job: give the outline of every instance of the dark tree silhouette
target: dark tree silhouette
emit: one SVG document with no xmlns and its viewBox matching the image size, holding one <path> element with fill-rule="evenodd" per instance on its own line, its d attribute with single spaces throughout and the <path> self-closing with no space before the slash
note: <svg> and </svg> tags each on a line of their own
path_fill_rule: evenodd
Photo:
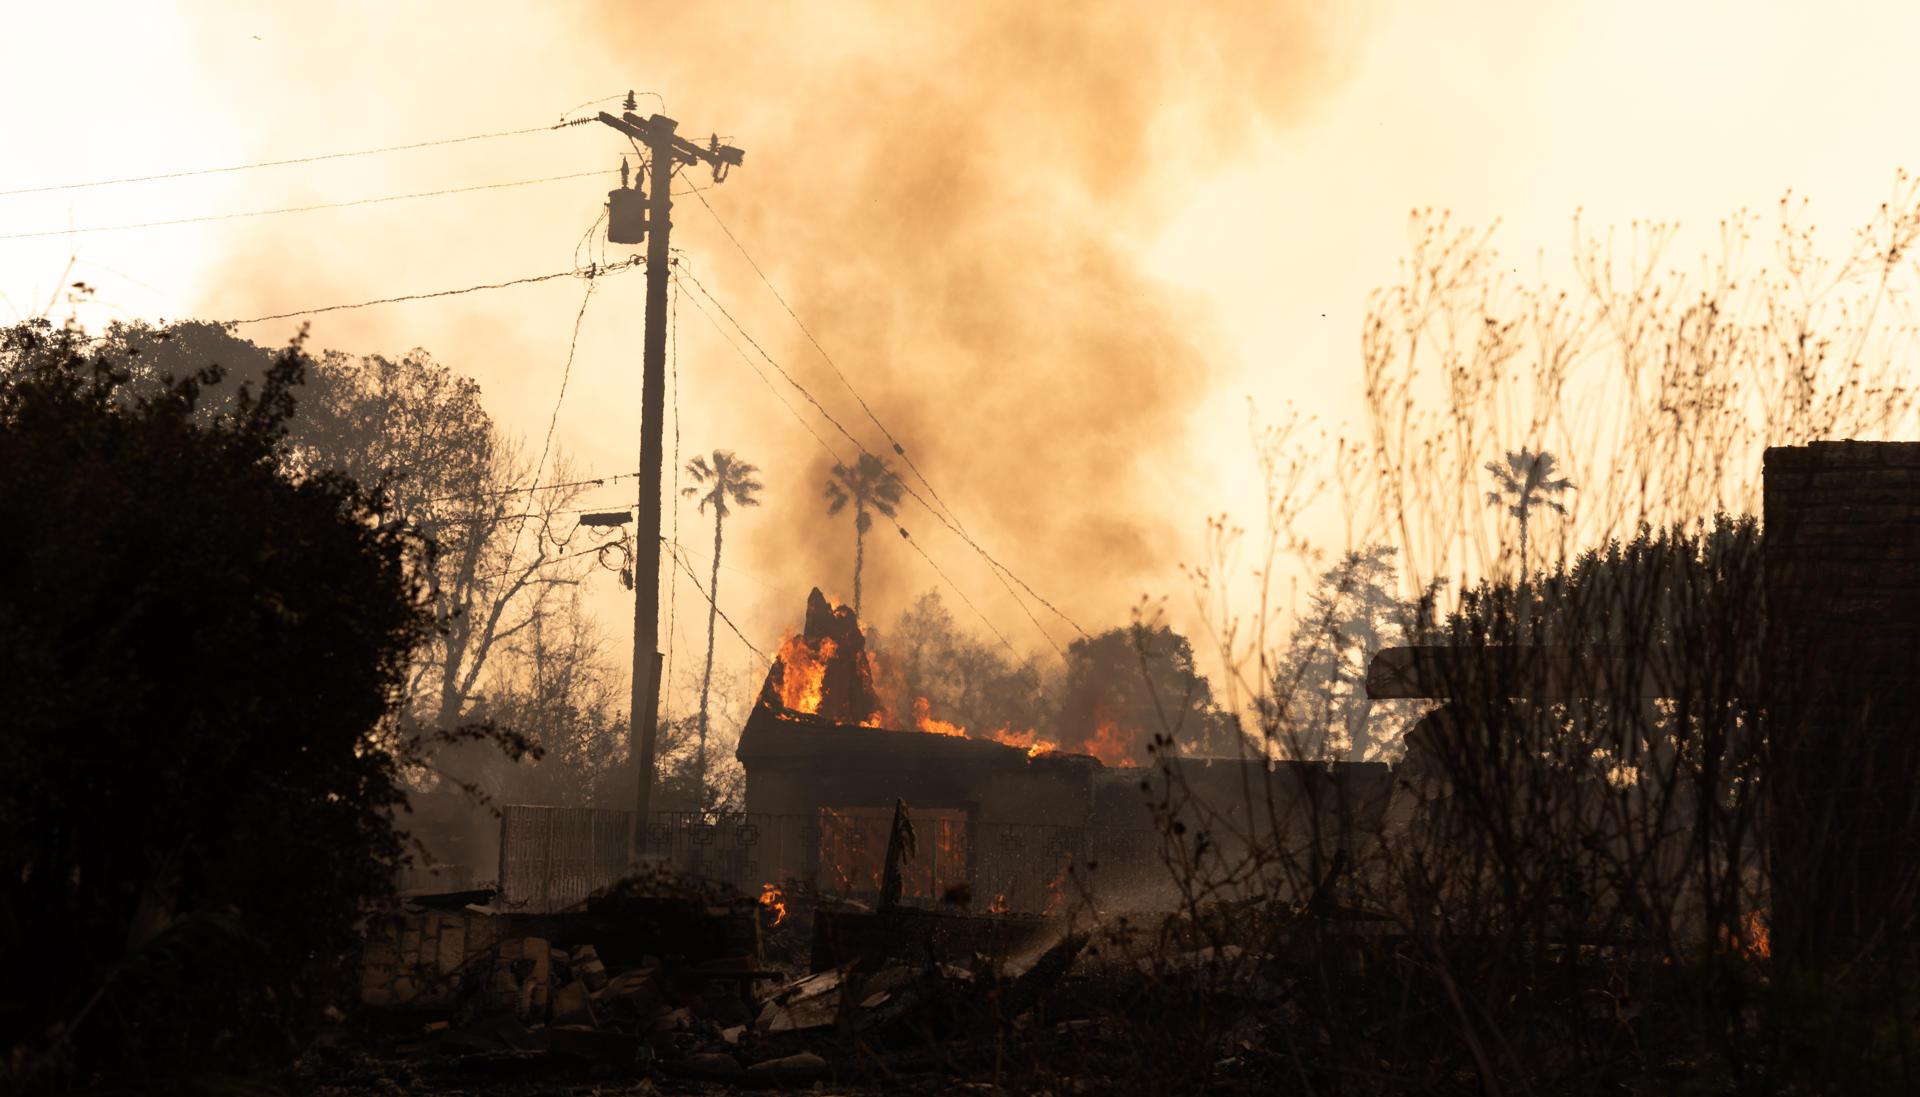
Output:
<svg viewBox="0 0 1920 1097">
<path fill-rule="evenodd" d="M 853 609 L 856 617 L 860 615 L 865 533 L 870 529 L 874 512 L 892 519 L 903 496 L 904 485 L 883 459 L 864 452 L 853 467 L 837 463 L 825 488 L 829 516 L 836 516 L 851 503 L 854 510 L 856 534 L 856 559 L 854 573 Z"/>
<path fill-rule="evenodd" d="M 1518 522 L 1521 584 L 1526 584 L 1529 571 L 1529 524 L 1532 511 L 1543 506 L 1561 515 L 1567 514 L 1565 506 L 1558 501 L 1557 496 L 1576 487 L 1568 478 L 1555 478 L 1557 459 L 1549 452 L 1535 452 L 1524 447 L 1519 451 L 1508 451 L 1504 463 L 1490 461 L 1484 466 L 1494 477 L 1496 489 L 1485 494 L 1489 506 L 1505 505 L 1508 511 Z"/>
<path fill-rule="evenodd" d="M 212 416 L 196 410 L 217 369 L 136 387 L 123 361 L 96 354 L 79 335 L 34 322 L 0 333 L 0 512 L 0 682 L 0 946 L 0 1086 L 69 1085 L 136 1076 L 146 1090 L 168 1077 L 282 1064 L 315 1028 L 325 1006 L 352 993 L 357 917 L 389 890 L 406 845 L 393 817 L 405 802 L 399 774 L 426 746 L 383 739 L 375 732 L 399 697 L 408 664 L 432 625 L 422 600 L 421 547 L 369 492 L 339 473 L 289 474 L 284 442 L 306 356 L 289 347 Z"/>
<path fill-rule="evenodd" d="M 729 502 L 742 507 L 758 506 L 756 495 L 762 488 L 755 466 L 739 459 L 729 450 L 714 450 L 710 459 L 705 455 L 696 456 L 685 465 L 694 485 L 681 490 L 684 496 L 698 496 L 701 513 L 712 507 L 715 523 L 712 569 L 708 594 L 710 602 L 708 638 L 698 714 L 698 749 L 696 765 L 696 785 L 700 810 L 707 807 L 707 746 L 709 726 L 709 706 L 715 648 L 724 518 L 730 513 Z"/>
<path fill-rule="evenodd" d="M 580 487 L 528 492 L 535 471 L 513 441 L 502 434 L 482 404 L 479 384 L 418 348 L 398 357 L 323 352 L 311 361 L 297 412 L 288 420 L 281 461 L 291 471 L 335 470 L 384 493 L 390 516 L 411 525 L 437 545 L 427 574 L 434 631 L 408 672 L 405 706 L 395 714 L 425 728 L 450 729 L 470 720 L 493 655 L 541 617 L 557 611 L 560 589 L 574 582 L 582 565 L 566 564 L 549 532 L 552 516 L 579 495 Z M 127 357 L 131 392 L 155 391 L 166 374 L 189 374 L 208 361 L 219 361 L 229 374 L 206 387 L 196 410 L 203 421 L 228 411 L 242 384 L 258 385 L 273 363 L 273 353 L 209 322 L 186 322 L 162 328 L 141 324 L 115 324 L 98 341 L 101 353 Z M 473 781 L 475 759 L 441 758 L 439 763 Z M 560 484 L 575 479 L 558 460 L 545 479 Z"/>
<path fill-rule="evenodd" d="M 1190 640 L 1162 623 L 1144 622 L 1073 640 L 1068 647 L 1057 727 L 1062 745 L 1071 750 L 1103 741 L 1102 727 L 1119 736 L 1123 752 L 1107 757 L 1110 762 L 1122 757 L 1132 764 L 1149 764 L 1152 760 L 1146 748 L 1156 735 L 1170 737 L 1183 753 L 1200 756 L 1227 752 L 1234 743 L 1234 720 L 1217 707 L 1209 681 L 1197 668 Z"/>
<path fill-rule="evenodd" d="M 1407 704 L 1392 705 L 1376 719 L 1376 702 L 1367 696 L 1365 685 L 1368 664 L 1381 648 L 1402 643 L 1414 609 L 1397 598 L 1396 549 L 1384 544 L 1348 553 L 1336 566 L 1323 573 L 1267 685 L 1269 694 L 1263 699 L 1263 727 L 1291 757 L 1318 760 L 1346 755 L 1353 760 L 1377 760 L 1393 753 Z"/>
</svg>

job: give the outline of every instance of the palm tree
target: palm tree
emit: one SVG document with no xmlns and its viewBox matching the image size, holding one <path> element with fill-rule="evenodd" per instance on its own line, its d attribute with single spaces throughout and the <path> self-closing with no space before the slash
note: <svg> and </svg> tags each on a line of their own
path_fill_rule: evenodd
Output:
<svg viewBox="0 0 1920 1097">
<path fill-rule="evenodd" d="M 1529 519 L 1532 509 L 1543 506 L 1563 516 L 1568 510 L 1554 497 L 1577 487 L 1569 479 L 1556 477 L 1556 458 L 1549 451 L 1534 452 L 1524 447 L 1519 451 L 1507 451 L 1504 464 L 1491 460 L 1484 466 L 1494 477 L 1496 489 L 1485 494 L 1487 504 L 1493 506 L 1505 504 L 1509 513 L 1518 520 L 1519 528 L 1521 573 L 1520 582 L 1524 588 L 1528 578 Z"/>
<path fill-rule="evenodd" d="M 893 519 L 903 495 L 903 484 L 884 459 L 864 452 L 853 467 L 836 463 L 825 490 L 829 516 L 838 515 L 851 501 L 855 511 L 856 543 L 853 602 L 855 617 L 859 617 L 861 602 L 861 580 L 864 558 L 864 536 L 872 524 L 871 511 Z"/>
<path fill-rule="evenodd" d="M 755 494 L 762 489 L 755 466 L 739 459 L 729 450 L 714 450 L 710 459 L 704 455 L 694 457 L 684 466 L 694 485 L 681 490 L 684 496 L 699 496 L 699 509 L 703 514 L 711 505 L 715 519 L 715 534 L 711 578 L 708 593 L 710 604 L 707 652 L 701 687 L 698 723 L 698 750 L 696 769 L 697 810 L 704 811 L 707 806 L 707 744 L 709 721 L 708 709 L 715 650 L 719 572 L 723 545 L 723 522 L 729 512 L 729 500 L 742 507 L 759 505 Z"/>
</svg>

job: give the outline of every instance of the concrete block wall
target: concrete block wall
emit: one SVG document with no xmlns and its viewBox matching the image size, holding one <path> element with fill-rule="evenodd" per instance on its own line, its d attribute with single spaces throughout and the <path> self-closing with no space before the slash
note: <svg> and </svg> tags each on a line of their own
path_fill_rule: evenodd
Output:
<svg viewBox="0 0 1920 1097">
<path fill-rule="evenodd" d="M 414 911 L 379 919 L 372 927 L 369 941 L 362 955 L 362 1000 L 365 1005 L 385 1007 L 423 1007 L 449 1005 L 461 994 L 468 980 L 490 975 L 492 965 L 477 962 L 495 955 L 506 927 L 504 918 L 472 912 Z"/>
</svg>

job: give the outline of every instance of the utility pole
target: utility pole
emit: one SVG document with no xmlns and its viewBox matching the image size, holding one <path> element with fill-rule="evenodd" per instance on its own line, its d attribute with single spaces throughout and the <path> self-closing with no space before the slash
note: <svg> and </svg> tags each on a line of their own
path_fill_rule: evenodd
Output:
<svg viewBox="0 0 1920 1097">
<path fill-rule="evenodd" d="M 745 154 L 713 137 L 704 149 L 675 135 L 676 121 L 657 114 L 644 119 L 634 113 L 636 102 L 630 91 L 620 119 L 601 111 L 597 119 L 645 146 L 649 157 L 646 192 L 628 188 L 624 164 L 621 188 L 609 194 L 608 229 L 610 242 L 632 244 L 646 242 L 646 293 L 643 356 L 640 477 L 634 566 L 635 612 L 630 720 L 630 758 L 636 759 L 636 802 L 629 837 L 629 861 L 637 861 L 644 848 L 655 771 L 662 655 L 658 649 L 661 543 L 663 430 L 671 188 L 676 165 L 707 163 L 717 184 Z"/>
</svg>

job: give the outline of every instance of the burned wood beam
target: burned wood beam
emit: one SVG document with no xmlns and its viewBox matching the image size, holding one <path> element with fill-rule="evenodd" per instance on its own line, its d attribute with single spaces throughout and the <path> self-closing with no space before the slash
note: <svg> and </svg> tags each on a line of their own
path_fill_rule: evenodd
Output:
<svg viewBox="0 0 1920 1097">
<path fill-rule="evenodd" d="M 879 901 L 879 910 L 886 911 L 898 906 L 903 888 L 900 866 L 903 858 L 910 859 L 917 853 L 914 830 L 903 800 L 896 798 L 884 866 L 883 879 Z"/>
</svg>

